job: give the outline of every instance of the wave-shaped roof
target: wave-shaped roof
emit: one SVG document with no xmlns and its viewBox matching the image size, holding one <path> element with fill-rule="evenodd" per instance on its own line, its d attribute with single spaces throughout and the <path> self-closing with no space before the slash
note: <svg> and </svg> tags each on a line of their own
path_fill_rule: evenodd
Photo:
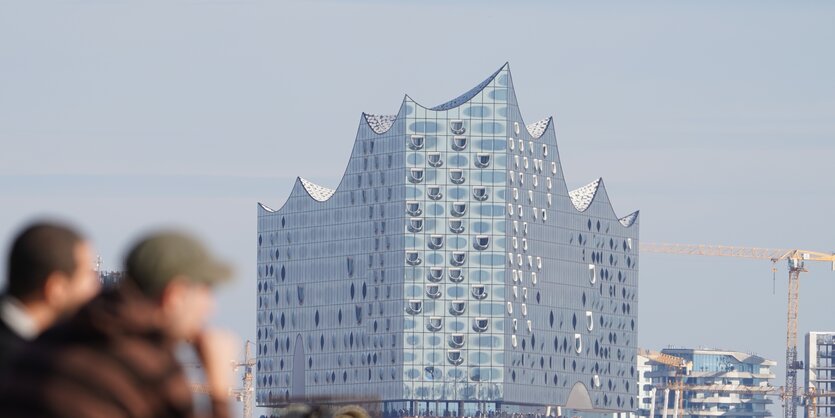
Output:
<svg viewBox="0 0 835 418">
<path fill-rule="evenodd" d="M 395 121 L 398 115 L 377 115 L 364 113 L 363 115 L 365 118 L 368 124 L 375 133 L 380 134 L 387 132 L 391 127 Z"/>
<path fill-rule="evenodd" d="M 322 202 L 328 200 L 336 191 L 316 184 L 305 179 L 300 177 L 299 179 L 305 190 L 312 198 L 318 201 Z"/>
<path fill-rule="evenodd" d="M 585 211 L 589 207 L 597 192 L 602 179 L 598 177 L 598 179 L 586 185 L 571 191 L 569 191 L 569 196 L 576 209 L 581 212 Z"/>
<path fill-rule="evenodd" d="M 538 121 L 531 124 L 526 125 L 526 128 L 531 136 L 534 138 L 538 138 L 542 136 L 552 119 L 550 116 L 546 118 Z"/>
<path fill-rule="evenodd" d="M 638 217 L 639 211 L 636 211 L 619 219 L 619 221 L 623 226 L 628 227 L 632 225 Z"/>
<path fill-rule="evenodd" d="M 458 97 L 440 105 L 434 107 L 429 110 L 442 111 L 452 109 L 461 105 L 467 102 L 484 89 L 503 69 L 510 64 L 506 63 L 486 79 L 474 87 Z"/>
</svg>

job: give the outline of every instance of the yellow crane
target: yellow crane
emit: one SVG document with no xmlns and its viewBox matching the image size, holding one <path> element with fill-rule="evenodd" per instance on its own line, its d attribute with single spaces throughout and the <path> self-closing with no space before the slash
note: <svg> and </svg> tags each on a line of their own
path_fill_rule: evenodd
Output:
<svg viewBox="0 0 835 418">
<path fill-rule="evenodd" d="M 772 271 L 776 271 L 776 263 L 783 260 L 788 262 L 789 277 L 788 288 L 786 355 L 786 377 L 782 395 L 784 418 L 797 418 L 797 408 L 799 401 L 797 382 L 797 371 L 803 368 L 797 357 L 797 333 L 799 302 L 799 278 L 801 272 L 806 272 L 805 261 L 820 261 L 832 263 L 832 270 L 835 271 L 835 253 L 830 253 L 793 249 L 774 249 L 711 245 L 699 245 L 656 243 L 641 243 L 640 252 L 687 255 L 718 256 L 770 260 L 772 264 Z"/>
<path fill-rule="evenodd" d="M 816 387 L 810 387 L 806 394 L 807 400 L 806 405 L 806 409 L 807 413 L 806 418 L 818 418 L 818 408 L 817 399 L 820 397 L 831 398 L 835 397 L 835 392 L 817 392 Z"/>
</svg>

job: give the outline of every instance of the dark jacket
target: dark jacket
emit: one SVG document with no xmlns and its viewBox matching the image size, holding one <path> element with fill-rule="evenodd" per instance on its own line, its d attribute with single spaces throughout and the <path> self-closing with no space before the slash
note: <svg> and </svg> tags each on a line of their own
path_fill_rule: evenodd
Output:
<svg viewBox="0 0 835 418">
<path fill-rule="evenodd" d="M 175 342 L 165 336 L 154 306 L 138 292 L 125 287 L 104 293 L 91 302 L 69 321 L 50 330 L 26 347 L 24 352 L 6 374 L 0 377 L 0 417 L 142 418 L 195 417 L 191 388 L 174 354 Z M 212 399 L 213 416 L 217 418 L 229 416 L 228 401 L 224 399 Z"/>
<path fill-rule="evenodd" d="M 22 348 L 26 342 L 23 338 L 10 328 L 2 318 L 0 318 L 0 373 L 12 364 L 12 359 Z"/>
</svg>

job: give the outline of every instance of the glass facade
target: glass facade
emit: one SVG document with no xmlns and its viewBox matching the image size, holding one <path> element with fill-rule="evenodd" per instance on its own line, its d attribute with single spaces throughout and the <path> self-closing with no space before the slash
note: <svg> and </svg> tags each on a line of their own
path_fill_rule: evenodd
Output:
<svg viewBox="0 0 835 418">
<path fill-rule="evenodd" d="M 509 66 L 505 65 L 479 85 L 450 102 L 428 109 L 406 96 L 397 116 L 364 115 L 345 175 L 335 191 L 298 179 L 286 203 L 278 211 L 259 204 L 258 225 L 257 403 L 262 406 L 279 404 L 294 397 L 379 397 L 383 409 L 461 413 L 477 409 L 510 411 L 573 403 L 597 410 L 630 411 L 637 407 L 636 369 L 638 256 L 637 213 L 619 219 L 613 212 L 601 180 L 569 193 L 564 180 L 551 118 L 526 126 L 516 103 Z"/>
</svg>

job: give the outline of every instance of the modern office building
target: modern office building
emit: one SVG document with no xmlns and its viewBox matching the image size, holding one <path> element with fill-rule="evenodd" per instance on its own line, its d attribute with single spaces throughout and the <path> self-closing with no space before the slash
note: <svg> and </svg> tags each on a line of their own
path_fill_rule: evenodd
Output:
<svg viewBox="0 0 835 418">
<path fill-rule="evenodd" d="M 835 332 L 811 332 L 806 334 L 805 377 L 805 387 L 809 393 L 815 395 L 807 397 L 806 417 L 810 418 L 810 408 L 814 408 L 815 416 L 819 418 L 835 417 Z"/>
<path fill-rule="evenodd" d="M 775 393 L 771 381 L 776 377 L 771 368 L 777 363 L 755 355 L 740 352 L 714 349 L 662 349 L 663 354 L 683 360 L 685 367 L 671 366 L 672 362 L 650 361 L 653 370 L 649 375 L 657 389 L 653 417 L 673 416 L 677 412 L 679 417 L 690 418 L 727 416 L 740 417 L 766 417 L 772 414 L 766 409 L 773 401 L 766 397 L 766 393 Z M 683 391 L 681 403 L 676 393 L 677 388 Z M 670 389 L 669 394 L 665 395 L 665 389 Z"/>
<path fill-rule="evenodd" d="M 585 410 L 630 412 L 638 408 L 636 363 L 638 284 L 638 213 L 616 217 L 601 179 L 570 192 L 565 183 L 552 118 L 525 125 L 518 105 L 508 64 L 472 89 L 445 104 L 427 108 L 406 95 L 396 115 L 362 114 L 353 150 L 340 184 L 333 190 L 298 177 L 286 202 L 275 210 L 259 203 L 257 246 L 257 403 L 262 406 L 280 405 L 294 398 L 376 399 L 382 411 L 460 415 L 477 411 L 554 411 L 556 406 Z M 309 165 L 315 171 L 318 157 L 308 154 Z M 633 163 L 623 161 L 625 171 Z M 318 152 L 331 152 L 325 145 Z"/>
<path fill-rule="evenodd" d="M 650 417 L 650 407 L 654 400 L 656 391 L 651 378 L 652 366 L 648 354 L 644 350 L 640 350 L 636 360 L 637 368 L 637 383 L 639 388 L 638 393 L 638 406 L 636 411 L 630 414 L 633 417 Z"/>
</svg>

